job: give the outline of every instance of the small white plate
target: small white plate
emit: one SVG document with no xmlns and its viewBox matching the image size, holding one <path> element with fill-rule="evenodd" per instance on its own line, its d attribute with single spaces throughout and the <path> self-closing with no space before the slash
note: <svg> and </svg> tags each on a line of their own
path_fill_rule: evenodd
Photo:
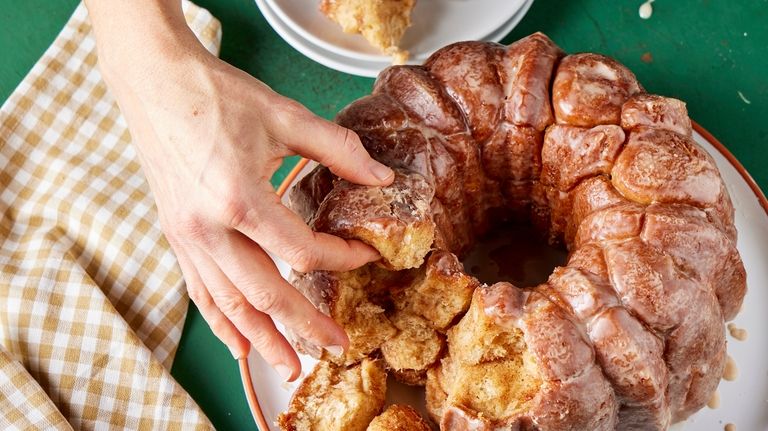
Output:
<svg viewBox="0 0 768 431">
<path fill-rule="evenodd" d="M 726 422 L 735 424 L 737 430 L 768 430 L 768 411 L 765 407 L 768 398 L 768 339 L 762 331 L 768 330 L 768 288 L 768 203 L 744 168 L 719 142 L 700 126 L 695 125 L 694 139 L 715 159 L 735 207 L 735 222 L 738 232 L 738 247 L 746 269 L 748 290 L 742 309 L 733 324 L 748 331 L 747 341 L 738 341 L 728 335 L 728 353 L 734 360 L 738 368 L 738 378 L 731 382 L 723 380 L 719 385 L 720 407 L 715 409 L 704 408 L 686 421 L 671 427 L 675 431 L 722 431 Z M 285 410 L 298 383 L 284 384 L 279 377 L 254 350 L 240 365 L 244 388 L 254 417 L 258 419 L 263 412 L 264 424 L 272 425 L 280 412 Z M 423 410 L 423 400 L 413 388 L 396 384 L 388 389 L 388 403 L 397 401 L 410 404 Z M 317 164 L 302 160 L 281 185 L 278 192 L 283 192 L 291 187 Z M 312 358 L 300 355 L 304 373 L 311 371 L 317 361 Z M 277 258 L 276 263 L 284 277 L 291 271 L 286 263 Z M 278 429 L 274 427 L 261 430 Z"/>
<path fill-rule="evenodd" d="M 417 0 L 412 15 L 412 26 L 407 30 L 401 43 L 402 48 L 408 50 L 414 60 L 424 60 L 433 52 L 443 46 L 462 40 L 482 40 L 506 24 L 519 10 L 524 4 L 526 0 Z M 331 52 L 360 60 L 373 61 L 391 61 L 388 56 L 383 55 L 375 48 L 369 45 L 362 36 L 344 33 L 340 26 L 318 11 L 319 0 L 265 0 L 272 10 L 292 31 L 313 44 Z"/>
<path fill-rule="evenodd" d="M 391 65 L 391 59 L 387 58 L 381 61 L 372 61 L 357 59 L 329 51 L 312 43 L 288 27 L 264 0 L 254 0 L 266 20 L 272 27 L 288 44 L 307 57 L 325 66 L 342 72 L 365 77 L 376 77 L 380 71 Z M 534 0 L 526 0 L 518 12 L 498 30 L 488 35 L 484 40 L 497 42 L 504 38 L 523 18 L 532 4 Z M 410 59 L 409 64 L 419 64 L 423 61 Z"/>
</svg>

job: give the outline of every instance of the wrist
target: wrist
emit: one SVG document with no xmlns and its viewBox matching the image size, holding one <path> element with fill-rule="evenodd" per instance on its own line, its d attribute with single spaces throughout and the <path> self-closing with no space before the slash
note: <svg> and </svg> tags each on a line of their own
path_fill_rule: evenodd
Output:
<svg viewBox="0 0 768 431">
<path fill-rule="evenodd" d="M 210 54 L 202 48 L 198 49 L 199 42 L 193 36 L 192 40 L 180 41 L 171 43 L 166 41 L 161 42 L 154 40 L 130 50 L 99 57 L 99 67 L 104 79 L 112 90 L 116 92 L 128 90 L 138 94 L 150 94 L 158 91 L 169 84 L 182 82 L 191 71 L 198 69 Z"/>
</svg>

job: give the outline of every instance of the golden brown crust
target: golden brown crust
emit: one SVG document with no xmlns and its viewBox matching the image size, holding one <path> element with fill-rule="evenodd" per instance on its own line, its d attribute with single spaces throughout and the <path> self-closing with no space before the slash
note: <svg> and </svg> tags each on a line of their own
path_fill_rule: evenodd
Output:
<svg viewBox="0 0 768 431">
<path fill-rule="evenodd" d="M 472 216 L 471 207 L 481 205 L 481 191 L 484 178 L 476 173 L 480 171 L 480 162 L 469 137 L 468 130 L 458 107 L 446 93 L 444 88 L 422 67 L 412 66 L 391 67 L 382 72 L 374 87 L 373 94 L 386 94 L 407 114 L 408 120 L 401 133 L 409 133 L 424 136 L 428 144 L 424 146 L 431 162 L 427 169 L 418 159 L 398 156 L 410 168 L 433 180 L 437 207 L 434 212 L 436 221 L 440 220 L 440 234 L 445 241 L 445 247 L 458 253 L 468 244 L 475 232 L 470 231 L 461 235 Z M 370 145 L 368 149 L 380 156 L 389 152 L 377 151 L 380 145 Z M 345 114 L 346 121 L 352 127 L 356 127 L 356 119 Z M 412 151 L 414 142 L 410 142 L 403 150 Z M 389 145 L 396 150 L 398 142 Z M 463 188 L 456 188 L 455 184 L 463 184 Z M 391 143 L 392 137 L 385 139 Z"/>
<path fill-rule="evenodd" d="M 567 215 L 560 216 L 566 221 L 562 223 L 565 225 L 565 239 L 568 244 L 573 244 L 580 225 L 589 215 L 609 207 L 630 202 L 621 195 L 612 185 L 608 177 L 600 175 L 583 181 L 567 194 L 571 207 L 570 219 Z"/>
<path fill-rule="evenodd" d="M 464 175 L 465 183 L 452 184 L 453 189 L 466 187 L 467 208 L 470 214 L 471 230 L 478 234 L 484 232 L 488 226 L 488 209 L 496 207 L 503 201 L 497 182 L 488 178 L 478 159 L 478 145 L 489 139 L 503 119 L 503 110 L 504 96 L 495 65 L 504 53 L 502 45 L 478 42 L 463 42 L 446 46 L 436 52 L 425 62 L 424 67 L 445 90 L 445 94 L 450 98 L 461 111 L 469 132 L 469 161 L 473 164 L 478 163 L 478 168 L 469 165 L 470 175 Z M 461 160 L 456 160 L 460 167 Z M 455 250 L 460 255 L 461 251 Z"/>
<path fill-rule="evenodd" d="M 684 205 L 655 204 L 648 207 L 642 234 L 642 238 L 648 243 L 669 254 L 681 270 L 700 281 L 704 286 L 709 286 L 719 300 L 723 316 L 726 321 L 733 319 L 740 309 L 746 290 L 746 276 L 745 269 L 735 245 L 726 234 L 708 222 L 706 213 L 695 208 Z"/>
<path fill-rule="evenodd" d="M 554 125 L 547 129 L 542 150 L 542 167 L 541 180 L 545 185 L 557 188 L 558 190 L 567 192 L 577 185 L 581 180 L 603 174 L 609 174 L 625 140 L 625 133 L 621 127 L 614 125 L 601 125 L 589 129 L 564 125 Z"/>
<path fill-rule="evenodd" d="M 559 64 L 552 88 L 552 99 L 557 123 L 583 127 L 592 127 L 604 124 L 620 124 L 622 104 L 631 96 L 642 91 L 633 73 L 617 61 L 602 55 L 590 53 L 567 55 Z"/>
<path fill-rule="evenodd" d="M 573 244 L 577 248 L 590 243 L 596 242 L 601 244 L 610 241 L 618 241 L 635 237 L 639 235 L 643 226 L 645 210 L 643 206 L 630 202 L 618 204 L 593 212 L 582 220 L 577 231 Z"/>
<path fill-rule="evenodd" d="M 622 424 L 635 422 L 647 427 L 653 425 L 654 429 L 665 429 L 669 422 L 669 409 L 665 392 L 669 382 L 669 374 L 663 358 L 663 341 L 649 331 L 622 307 L 612 307 L 596 316 L 589 326 L 589 336 L 593 343 L 600 366 L 613 387 L 617 397 L 622 404 L 619 414 L 619 418 Z"/>
<path fill-rule="evenodd" d="M 484 169 L 490 177 L 503 182 L 514 182 L 527 181 L 538 178 L 541 167 L 541 160 L 542 134 L 534 128 L 525 126 L 504 125 L 482 146 L 482 157 Z"/>
<path fill-rule="evenodd" d="M 708 156 L 691 138 L 666 130 L 640 127 L 630 133 L 625 147 L 618 158 L 611 173 L 614 185 L 625 197 L 639 203 L 648 204 L 655 202 L 684 203 L 703 208 L 714 208 L 720 203 L 724 188 L 717 168 Z"/>
<path fill-rule="evenodd" d="M 400 103 L 411 118 L 418 119 L 422 125 L 448 135 L 465 131 L 467 127 L 464 121 L 462 112 L 446 93 L 444 88 L 421 66 L 393 66 L 381 72 L 373 87 L 372 94 L 387 94 Z"/>
<path fill-rule="evenodd" d="M 504 54 L 504 50 L 501 45 L 479 42 L 463 42 L 447 46 L 437 51 L 426 61 L 424 66 L 438 81 L 463 112 L 474 138 L 478 142 L 483 142 L 491 135 L 500 121 L 504 99 L 504 95 L 499 82 L 498 73 L 495 66 Z"/>
<path fill-rule="evenodd" d="M 508 47 L 499 66 L 500 82 L 504 89 L 505 103 L 505 118 L 509 123 L 519 126 L 529 126 L 539 131 L 543 131 L 546 127 L 554 122 L 554 118 L 549 93 L 553 74 L 557 61 L 564 56 L 564 52 L 547 37 L 541 33 L 535 33 L 514 43 Z"/>
<path fill-rule="evenodd" d="M 636 94 L 628 99 L 621 108 L 621 127 L 626 130 L 630 130 L 640 127 L 652 127 L 667 130 L 690 137 L 692 133 L 691 121 L 688 116 L 685 103 L 679 100 L 656 95 L 644 94 Z"/>
</svg>

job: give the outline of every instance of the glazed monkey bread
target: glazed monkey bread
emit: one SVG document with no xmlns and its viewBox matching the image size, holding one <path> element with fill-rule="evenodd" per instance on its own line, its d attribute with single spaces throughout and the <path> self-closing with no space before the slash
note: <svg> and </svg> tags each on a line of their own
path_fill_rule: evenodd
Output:
<svg viewBox="0 0 768 431">
<path fill-rule="evenodd" d="M 567 55 L 540 32 L 507 46 L 481 42 L 462 42 L 440 49 L 421 66 L 394 66 L 380 73 L 372 94 L 352 103 L 337 116 L 338 123 L 355 131 L 373 157 L 397 170 L 393 185 L 381 188 L 356 186 L 334 177 L 326 168 L 319 167 L 299 183 L 290 196 L 292 205 L 315 229 L 364 241 L 379 250 L 383 261 L 347 273 L 315 272 L 295 275 L 295 285 L 319 308 L 344 326 L 352 343 L 344 356 L 337 359 L 297 338 L 298 348 L 344 367 L 378 356 L 392 374 L 407 383 L 426 386 L 428 411 L 443 430 L 662 430 L 702 408 L 718 385 L 727 355 L 723 323 L 737 315 L 745 293 L 745 272 L 735 245 L 734 210 L 714 161 L 694 141 L 684 102 L 646 93 L 629 70 L 611 58 L 592 53 Z M 570 251 L 566 266 L 556 268 L 546 283 L 532 288 L 519 288 L 504 282 L 486 286 L 464 273 L 460 260 L 484 232 L 506 219 L 531 222 L 550 242 L 562 244 Z"/>
</svg>

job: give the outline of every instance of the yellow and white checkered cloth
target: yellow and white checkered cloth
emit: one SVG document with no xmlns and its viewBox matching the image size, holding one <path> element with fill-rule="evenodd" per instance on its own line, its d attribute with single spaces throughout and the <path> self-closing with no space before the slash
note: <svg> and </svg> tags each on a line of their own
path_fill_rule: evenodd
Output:
<svg viewBox="0 0 768 431">
<path fill-rule="evenodd" d="M 196 404 L 169 374 L 189 304 L 177 262 L 160 230 L 155 204 L 130 142 L 128 129 L 97 70 L 96 50 L 85 7 L 80 5 L 56 40 L 0 110 L 0 429 L 209 429 L 213 427 Z M 206 11 L 186 2 L 184 8 L 188 23 L 209 50 L 217 53 L 221 36 L 219 23 Z"/>
</svg>

